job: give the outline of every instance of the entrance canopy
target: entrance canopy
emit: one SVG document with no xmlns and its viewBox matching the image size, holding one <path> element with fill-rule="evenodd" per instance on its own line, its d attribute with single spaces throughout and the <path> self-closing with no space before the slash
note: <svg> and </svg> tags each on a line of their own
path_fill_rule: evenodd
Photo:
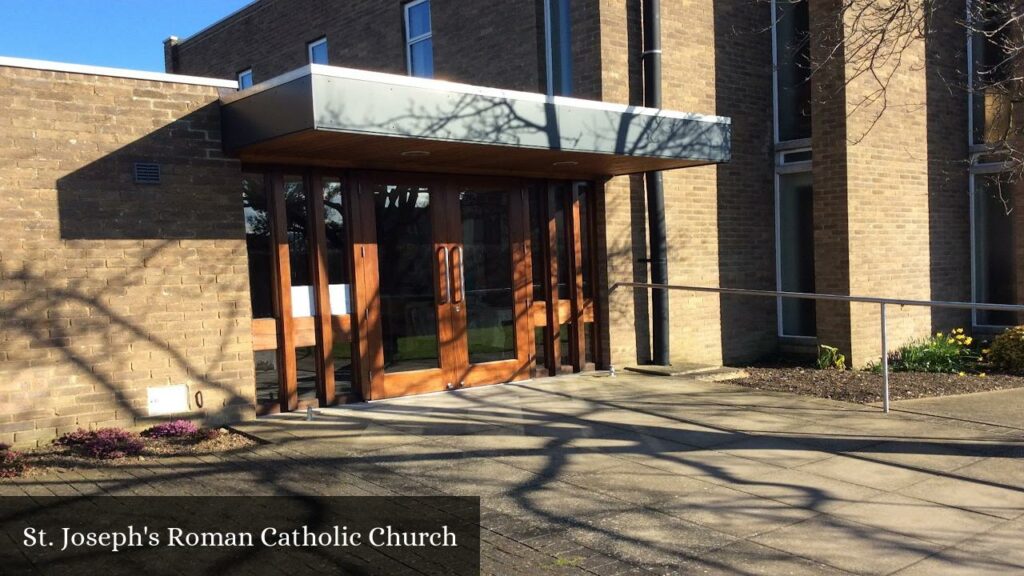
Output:
<svg viewBox="0 0 1024 576">
<path fill-rule="evenodd" d="M 248 162 L 314 165 L 475 174 L 499 174 L 568 178 L 594 178 L 726 162 L 730 157 L 731 120 L 726 118 L 479 87 L 456 83 L 319 65 L 309 65 L 221 99 L 224 144 L 227 151 Z"/>
</svg>

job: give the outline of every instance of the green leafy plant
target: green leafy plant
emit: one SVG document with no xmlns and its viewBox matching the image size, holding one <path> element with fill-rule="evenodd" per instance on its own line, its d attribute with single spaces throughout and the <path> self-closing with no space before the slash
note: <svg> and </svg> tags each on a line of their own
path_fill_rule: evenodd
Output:
<svg viewBox="0 0 1024 576">
<path fill-rule="evenodd" d="M 940 332 L 926 339 L 909 343 L 889 353 L 889 366 L 892 371 L 966 374 L 977 370 L 982 359 L 981 353 L 973 347 L 974 341 L 972 337 L 965 334 L 963 328 L 957 328 L 947 334 Z M 878 370 L 879 366 L 873 365 L 871 369 Z"/>
<path fill-rule="evenodd" d="M 993 340 L 988 358 L 996 368 L 1015 373 L 1024 373 L 1024 326 L 1018 326 L 1007 330 Z"/>
<path fill-rule="evenodd" d="M 844 354 L 840 353 L 838 348 L 831 346 L 823 345 L 819 345 L 817 364 L 818 368 L 824 370 L 830 369 L 841 370 L 846 370 L 846 358 Z"/>
</svg>

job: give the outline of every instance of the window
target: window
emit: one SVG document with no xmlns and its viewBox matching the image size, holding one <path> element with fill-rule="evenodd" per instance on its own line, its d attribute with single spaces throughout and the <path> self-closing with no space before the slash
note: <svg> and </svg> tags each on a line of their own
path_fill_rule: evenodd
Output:
<svg viewBox="0 0 1024 576">
<path fill-rule="evenodd" d="M 406 44 L 408 73 L 413 76 L 427 78 L 432 78 L 434 73 L 432 38 L 432 29 L 429 0 L 416 0 L 405 5 L 405 16 Z"/>
<path fill-rule="evenodd" d="M 813 188 L 811 171 L 783 172 L 778 175 L 777 221 L 778 225 L 778 287 L 779 291 L 813 293 L 815 289 L 813 206 Z M 784 298 L 779 301 L 780 334 L 784 336 L 805 337 L 815 337 L 816 331 L 815 300 Z"/>
<path fill-rule="evenodd" d="M 969 53 L 970 83 L 972 144 L 995 143 L 1005 140 L 1012 129 L 1010 116 L 1011 108 L 1009 82 L 1013 75 L 1013 67 L 1016 61 L 1008 51 L 1015 43 L 1008 37 L 1013 34 L 1013 26 L 1007 24 L 1010 6 L 997 3 L 981 3 L 971 7 L 970 15 L 972 32 L 968 47 Z"/>
<path fill-rule="evenodd" d="M 326 37 L 324 37 L 312 42 L 308 44 L 308 59 L 310 64 L 328 64 L 328 46 Z"/>
<path fill-rule="evenodd" d="M 809 138 L 811 134 L 811 111 L 809 17 L 808 0 L 775 0 L 776 9 L 774 23 L 776 71 L 776 139 L 781 142 Z"/>
<path fill-rule="evenodd" d="M 556 95 L 565 96 L 571 95 L 572 87 L 571 22 L 569 8 L 569 0 L 545 0 L 545 41 L 547 72 L 547 95 L 552 96 Z"/>
<path fill-rule="evenodd" d="M 242 174 L 242 196 L 246 235 L 252 318 L 272 318 L 274 314 L 271 289 L 273 285 L 271 255 L 272 247 L 267 195 L 262 174 Z"/>
<path fill-rule="evenodd" d="M 998 172 L 972 174 L 971 192 L 973 205 L 973 241 L 974 301 L 979 303 L 996 304 L 1017 304 L 1017 286 L 1015 249 L 1013 184 L 1003 175 Z M 989 326 L 1010 326 L 1016 324 L 1015 313 L 978 310 L 975 314 L 974 325 Z"/>
<path fill-rule="evenodd" d="M 252 68 L 239 72 L 237 76 L 238 82 L 238 89 L 243 90 L 249 88 L 253 85 L 253 79 Z"/>
</svg>

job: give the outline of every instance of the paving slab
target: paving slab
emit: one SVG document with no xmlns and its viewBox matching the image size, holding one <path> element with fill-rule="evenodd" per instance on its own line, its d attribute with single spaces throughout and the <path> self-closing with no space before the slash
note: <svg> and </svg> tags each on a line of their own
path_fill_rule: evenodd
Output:
<svg viewBox="0 0 1024 576">
<path fill-rule="evenodd" d="M 968 421 L 991 424 L 1024 431 L 1024 388 L 932 398 L 895 401 L 891 405 L 894 409 L 912 413 L 954 418 Z"/>
</svg>

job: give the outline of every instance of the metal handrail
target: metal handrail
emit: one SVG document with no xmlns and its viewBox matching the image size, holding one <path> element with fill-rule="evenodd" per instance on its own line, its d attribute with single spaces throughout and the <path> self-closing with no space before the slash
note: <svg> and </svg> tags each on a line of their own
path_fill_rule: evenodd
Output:
<svg viewBox="0 0 1024 576">
<path fill-rule="evenodd" d="M 610 288 L 609 293 L 620 287 L 662 290 L 675 290 L 691 292 L 724 294 L 761 297 L 835 301 L 878 304 L 880 308 L 881 332 L 881 341 L 884 391 L 883 400 L 884 413 L 890 413 L 890 404 L 888 347 L 886 325 L 886 305 L 960 309 L 1017 312 L 1024 313 L 1024 305 L 990 304 L 965 302 L 920 300 L 797 292 L 728 288 L 724 288 L 631 282 L 614 282 Z"/>
</svg>

